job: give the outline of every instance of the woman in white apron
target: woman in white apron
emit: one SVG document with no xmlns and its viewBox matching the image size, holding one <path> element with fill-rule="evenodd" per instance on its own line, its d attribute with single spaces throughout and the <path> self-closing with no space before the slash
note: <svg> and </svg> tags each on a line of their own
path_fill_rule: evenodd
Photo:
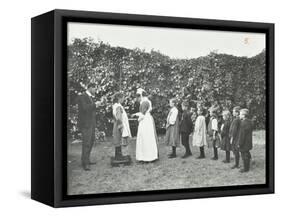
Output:
<svg viewBox="0 0 281 217">
<path fill-rule="evenodd" d="M 147 162 L 151 162 L 157 160 L 158 158 L 157 137 L 155 127 L 154 120 L 151 114 L 150 113 L 152 109 L 152 105 L 150 100 L 146 97 L 143 96 L 144 89 L 140 89 L 139 88 L 137 92 L 140 103 L 140 112 L 135 114 L 138 118 L 139 125 L 138 128 L 136 146 L 136 160 L 138 161 Z"/>
</svg>

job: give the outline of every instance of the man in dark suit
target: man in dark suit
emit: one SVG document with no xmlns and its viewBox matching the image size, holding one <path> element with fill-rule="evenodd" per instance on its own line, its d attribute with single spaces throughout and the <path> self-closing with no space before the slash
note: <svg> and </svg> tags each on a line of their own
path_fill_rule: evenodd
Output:
<svg viewBox="0 0 281 217">
<path fill-rule="evenodd" d="M 182 113 L 180 121 L 180 131 L 182 144 L 185 148 L 185 153 L 183 157 L 181 158 L 186 158 L 192 155 L 190 148 L 189 141 L 189 136 L 192 131 L 193 125 L 193 123 L 191 117 L 191 113 L 188 112 L 188 103 L 186 102 L 182 102 L 181 106 L 182 108 Z"/>
<path fill-rule="evenodd" d="M 96 104 L 98 104 L 94 100 L 93 95 L 95 94 L 96 90 L 93 84 L 90 84 L 87 89 L 83 94 L 79 96 L 78 107 L 78 127 L 80 131 L 82 134 L 82 153 L 81 158 L 82 166 L 84 170 L 89 171 L 90 169 L 90 164 L 94 164 L 90 161 L 90 156 L 93 145 L 95 141 L 95 137 L 96 117 Z"/>
<path fill-rule="evenodd" d="M 234 166 L 231 167 L 232 169 L 239 168 L 240 155 L 238 145 L 239 147 L 238 141 L 239 137 L 240 125 L 240 121 L 239 114 L 240 108 L 241 107 L 237 106 L 233 108 L 233 117 L 234 117 L 231 123 L 229 131 L 229 136 L 230 140 L 231 150 L 233 151 L 235 158 L 235 162 Z"/>
<path fill-rule="evenodd" d="M 241 172 L 248 172 L 250 168 L 250 164 L 251 156 L 250 151 L 253 147 L 252 138 L 253 126 L 252 122 L 248 117 L 249 110 L 247 109 L 244 109 L 240 110 L 240 117 L 241 121 L 239 137 L 239 151 L 241 152 L 241 156 L 243 161 L 244 168 L 239 171 Z"/>
</svg>

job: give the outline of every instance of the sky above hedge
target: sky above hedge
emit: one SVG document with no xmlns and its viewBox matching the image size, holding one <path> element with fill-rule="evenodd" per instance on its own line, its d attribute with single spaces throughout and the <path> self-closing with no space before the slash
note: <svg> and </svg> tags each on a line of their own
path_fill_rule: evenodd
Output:
<svg viewBox="0 0 281 217">
<path fill-rule="evenodd" d="M 130 49 L 139 48 L 149 52 L 153 49 L 173 58 L 196 58 L 200 56 L 204 56 L 208 54 L 212 51 L 229 54 L 237 56 L 244 56 L 251 57 L 261 52 L 265 47 L 265 34 L 259 33 L 236 32 L 224 31 L 197 30 L 151 27 L 142 27 L 118 25 L 92 24 L 82 23 L 68 23 L 68 43 L 69 45 L 74 38 L 86 38 L 90 37 L 97 41 L 103 41 L 104 43 L 108 43 L 112 46 L 118 46 L 128 48 Z"/>
</svg>

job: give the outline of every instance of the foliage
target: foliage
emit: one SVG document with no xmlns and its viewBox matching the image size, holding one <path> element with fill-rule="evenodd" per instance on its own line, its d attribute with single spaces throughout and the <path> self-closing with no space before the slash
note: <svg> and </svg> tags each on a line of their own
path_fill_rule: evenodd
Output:
<svg viewBox="0 0 281 217">
<path fill-rule="evenodd" d="M 215 99 L 225 108 L 231 109 L 234 105 L 240 105 L 249 108 L 252 114 L 257 120 L 256 124 L 258 128 L 264 128 L 265 118 L 265 50 L 256 56 L 250 58 L 244 57 L 240 57 L 212 52 L 208 55 L 192 59 L 173 59 L 156 51 L 147 52 L 139 49 L 128 49 L 121 47 L 114 47 L 101 41 L 97 42 L 88 38 L 83 39 L 75 39 L 68 47 L 68 84 L 69 122 L 68 126 L 70 135 L 76 135 L 77 111 L 76 98 L 90 82 L 96 84 L 97 88 L 96 98 L 99 99 L 103 96 L 107 99 L 107 103 L 98 110 L 98 118 L 97 123 L 99 131 L 105 131 L 107 135 L 111 135 L 112 121 L 112 112 L 111 108 L 112 104 L 112 97 L 116 90 L 122 91 L 125 95 L 124 107 L 129 114 L 137 111 L 137 107 L 135 101 L 135 92 L 137 88 L 142 87 L 149 93 L 153 104 L 153 114 L 157 128 L 161 128 L 164 126 L 166 117 L 168 110 L 168 99 L 175 96 L 179 101 L 188 100 L 192 106 L 196 106 L 197 101 L 209 106 Z"/>
</svg>

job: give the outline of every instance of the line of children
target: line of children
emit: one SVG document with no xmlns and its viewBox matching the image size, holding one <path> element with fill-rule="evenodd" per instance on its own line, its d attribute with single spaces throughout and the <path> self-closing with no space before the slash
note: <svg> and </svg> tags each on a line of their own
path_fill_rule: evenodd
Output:
<svg viewBox="0 0 281 217">
<path fill-rule="evenodd" d="M 221 149 L 225 151 L 226 159 L 222 162 L 226 163 L 230 163 L 230 151 L 232 150 L 234 154 L 235 160 L 235 165 L 231 169 L 239 168 L 239 163 L 240 153 L 243 161 L 243 167 L 239 172 L 248 172 L 250 169 L 250 164 L 251 156 L 250 151 L 253 147 L 252 140 L 253 125 L 251 120 L 248 117 L 249 113 L 249 109 L 240 109 L 240 107 L 233 107 L 233 115 L 234 117 L 232 122 L 230 124 L 230 112 L 227 110 L 223 111 L 222 115 L 223 117 L 223 122 L 221 127 L 221 131 L 219 135 L 221 136 L 220 141 L 220 145 Z"/>
<path fill-rule="evenodd" d="M 225 156 L 224 163 L 230 163 L 230 155 L 232 150 L 235 157 L 235 164 L 231 167 L 232 169 L 239 168 L 240 152 L 242 157 L 244 167 L 239 172 L 248 172 L 250 168 L 250 162 L 251 156 L 250 151 L 252 148 L 252 132 L 253 130 L 252 121 L 248 119 L 248 109 L 242 109 L 241 111 L 239 106 L 233 108 L 233 119 L 231 122 L 231 114 L 229 110 L 223 110 L 222 115 L 223 121 L 220 128 L 219 127 L 217 109 L 213 108 L 209 109 L 210 115 L 210 119 L 206 128 L 206 122 L 204 114 L 204 110 L 201 105 L 198 107 L 196 120 L 194 125 L 192 120 L 195 116 L 194 113 L 188 113 L 188 103 L 184 101 L 181 105 L 183 111 L 181 117 L 179 117 L 175 99 L 171 99 L 169 102 L 170 108 L 171 106 L 167 119 L 165 143 L 172 147 L 172 153 L 168 156 L 171 158 L 176 158 L 176 148 L 179 143 L 178 137 L 180 134 L 181 142 L 185 149 L 185 153 L 182 159 L 192 155 L 189 144 L 189 136 L 193 130 L 192 145 L 199 148 L 200 152 L 198 159 L 202 159 L 205 158 L 205 152 L 204 147 L 208 145 L 213 148 L 213 160 L 218 160 L 218 147 L 225 152 Z M 177 127 L 178 123 L 180 127 Z"/>
<path fill-rule="evenodd" d="M 226 163 L 230 163 L 230 151 L 232 150 L 234 154 L 235 159 L 235 163 L 232 169 L 239 168 L 240 153 L 243 161 L 243 167 L 239 172 L 248 172 L 250 169 L 250 164 L 251 156 L 250 151 L 253 147 L 252 139 L 253 127 L 252 121 L 248 117 L 249 113 L 249 109 L 240 109 L 240 107 L 233 107 L 233 113 L 234 119 L 230 123 L 230 112 L 227 110 L 223 111 L 222 115 L 223 117 L 223 122 L 221 127 L 221 131 L 219 135 L 221 136 L 220 141 L 220 145 L 221 149 L 225 151 L 226 159 L 222 162 Z"/>
</svg>

